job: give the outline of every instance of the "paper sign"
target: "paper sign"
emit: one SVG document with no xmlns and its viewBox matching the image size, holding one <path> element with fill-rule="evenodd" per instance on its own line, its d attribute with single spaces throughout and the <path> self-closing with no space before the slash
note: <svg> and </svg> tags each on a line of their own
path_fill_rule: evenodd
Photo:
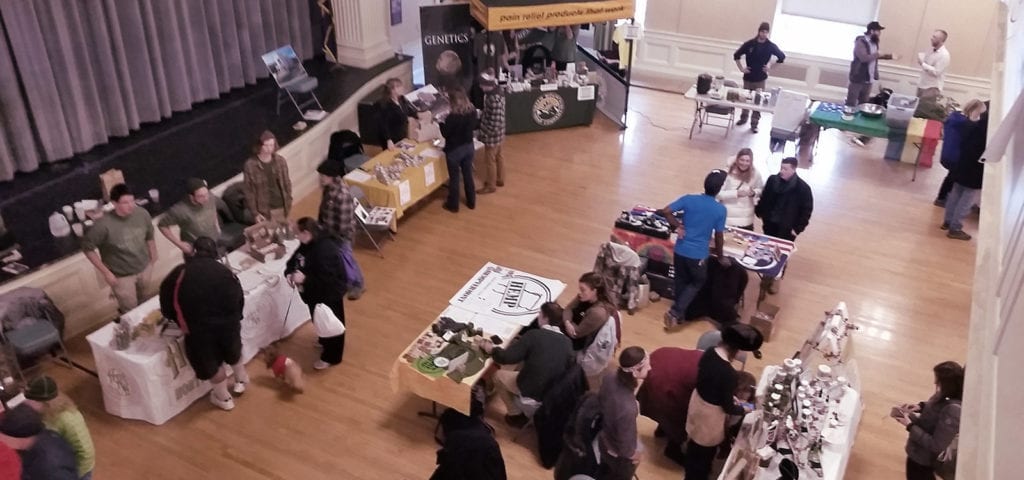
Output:
<svg viewBox="0 0 1024 480">
<path fill-rule="evenodd" d="M 498 318 L 521 325 L 527 325 L 537 316 L 543 303 L 556 299 L 565 288 L 565 284 L 557 280 L 550 279 L 488 263 L 475 274 L 449 301 L 449 305 L 458 306 L 476 313 Z"/>
<path fill-rule="evenodd" d="M 404 206 L 411 201 L 411 191 L 410 184 L 408 180 L 403 180 L 398 184 L 399 190 L 399 198 L 400 204 Z"/>
<path fill-rule="evenodd" d="M 577 101 L 585 101 L 594 100 L 595 96 L 595 85 L 589 85 L 577 88 Z"/>
<path fill-rule="evenodd" d="M 436 180 L 435 176 L 434 165 L 433 163 L 429 163 L 424 166 L 425 186 L 429 187 L 434 184 Z"/>
<path fill-rule="evenodd" d="M 374 178 L 373 176 L 361 170 L 356 169 L 345 175 L 343 178 L 350 181 L 358 183 L 364 183 Z"/>
</svg>

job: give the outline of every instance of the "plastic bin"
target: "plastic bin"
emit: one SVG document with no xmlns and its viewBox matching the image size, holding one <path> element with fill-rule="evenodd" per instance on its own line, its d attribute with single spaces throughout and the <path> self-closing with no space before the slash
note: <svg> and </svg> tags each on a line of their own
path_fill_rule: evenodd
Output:
<svg viewBox="0 0 1024 480">
<path fill-rule="evenodd" d="M 898 94 L 892 94 L 888 102 L 886 113 L 886 123 L 891 128 L 907 130 L 909 123 L 915 112 L 920 98 L 913 96 Z"/>
</svg>

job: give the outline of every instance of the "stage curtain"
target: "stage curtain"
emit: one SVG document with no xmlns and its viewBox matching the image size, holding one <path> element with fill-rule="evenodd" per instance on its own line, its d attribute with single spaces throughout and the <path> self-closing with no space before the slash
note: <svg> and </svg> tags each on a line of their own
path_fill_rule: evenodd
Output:
<svg viewBox="0 0 1024 480">
<path fill-rule="evenodd" d="M 231 90 L 269 76 L 260 55 L 290 43 L 302 59 L 310 59 L 314 53 L 308 0 L 0 0 L 0 181 L 12 179 L 15 172 L 32 172 L 42 163 L 58 161 L 86 151 L 114 136 L 125 136 L 145 123 L 156 122 Z"/>
</svg>

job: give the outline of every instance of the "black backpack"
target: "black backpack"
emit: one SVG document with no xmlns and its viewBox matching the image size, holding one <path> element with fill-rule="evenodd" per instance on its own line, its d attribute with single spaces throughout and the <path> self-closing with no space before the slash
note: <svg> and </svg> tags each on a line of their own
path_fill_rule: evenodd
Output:
<svg viewBox="0 0 1024 480">
<path fill-rule="evenodd" d="M 603 422 L 598 395 L 592 392 L 587 392 L 580 399 L 567 421 L 564 434 L 564 445 L 554 472 L 555 480 L 566 480 L 575 475 L 586 475 L 597 478 L 599 467 L 596 453 L 593 448 L 594 442 L 602 428 Z"/>
</svg>

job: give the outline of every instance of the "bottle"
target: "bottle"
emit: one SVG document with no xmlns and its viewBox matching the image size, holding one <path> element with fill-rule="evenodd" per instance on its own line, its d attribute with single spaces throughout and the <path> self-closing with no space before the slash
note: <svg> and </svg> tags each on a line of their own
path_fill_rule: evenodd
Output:
<svg viewBox="0 0 1024 480">
<path fill-rule="evenodd" d="M 71 227 L 66 217 L 61 213 L 55 212 L 49 216 L 49 227 L 51 234 L 55 237 L 67 237 L 71 232 Z"/>
</svg>

